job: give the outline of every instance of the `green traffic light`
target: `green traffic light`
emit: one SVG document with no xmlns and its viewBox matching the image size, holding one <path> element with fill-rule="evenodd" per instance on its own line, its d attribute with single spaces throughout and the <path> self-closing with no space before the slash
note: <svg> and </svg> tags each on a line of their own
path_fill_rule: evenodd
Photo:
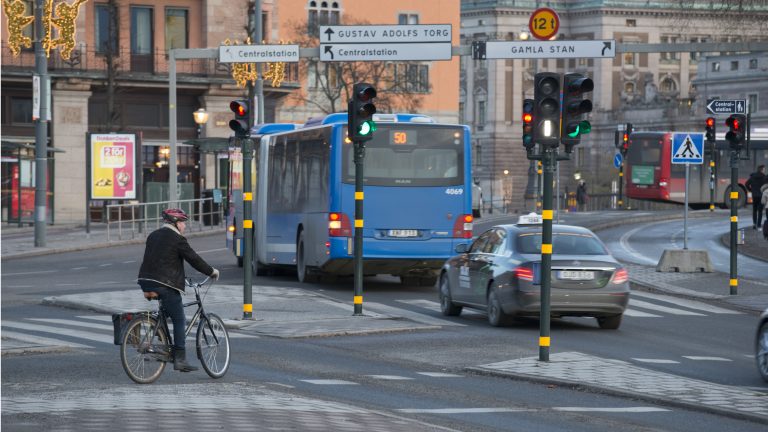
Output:
<svg viewBox="0 0 768 432">
<path fill-rule="evenodd" d="M 587 134 L 591 132 L 591 125 L 588 121 L 584 120 L 585 121 L 581 121 L 579 125 L 579 129 L 581 134 Z"/>
<path fill-rule="evenodd" d="M 576 125 L 573 129 L 573 131 L 566 134 L 571 138 L 575 138 L 579 136 L 580 132 L 580 125 Z"/>
<path fill-rule="evenodd" d="M 360 136 L 366 136 L 370 134 L 375 131 L 376 131 L 376 124 L 372 121 L 366 121 L 362 123 L 361 123 L 358 131 Z"/>
</svg>

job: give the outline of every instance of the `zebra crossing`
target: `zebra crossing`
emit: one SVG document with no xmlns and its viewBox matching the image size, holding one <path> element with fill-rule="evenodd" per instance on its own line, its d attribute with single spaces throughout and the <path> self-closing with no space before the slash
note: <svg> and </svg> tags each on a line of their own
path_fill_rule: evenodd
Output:
<svg viewBox="0 0 768 432">
<path fill-rule="evenodd" d="M 48 318 L 34 318 L 30 317 L 19 320 L 2 320 L 1 325 L 3 339 L 12 339 L 35 345 L 50 347 L 78 349 L 93 348 L 103 344 L 114 345 L 114 338 L 112 320 L 111 315 L 80 315 L 70 319 Z M 257 336 L 229 331 L 229 335 L 231 339 L 242 338 L 256 338 Z M 190 333 L 194 336 L 195 329 Z M 169 326 L 172 332 L 172 326 L 169 322 Z"/>
</svg>

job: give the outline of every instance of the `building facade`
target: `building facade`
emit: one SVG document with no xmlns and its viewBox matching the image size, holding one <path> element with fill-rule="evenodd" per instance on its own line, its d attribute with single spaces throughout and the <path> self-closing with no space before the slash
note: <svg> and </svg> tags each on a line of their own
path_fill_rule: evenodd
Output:
<svg viewBox="0 0 768 432">
<path fill-rule="evenodd" d="M 536 169 L 526 158 L 521 139 L 522 100 L 533 97 L 533 76 L 538 72 L 578 72 L 587 74 L 594 80 L 593 111 L 589 118 L 593 129 L 575 149 L 570 160 L 558 163 L 561 192 L 576 190 L 576 177 L 584 178 L 590 186 L 590 193 L 608 193 L 618 178 L 618 170 L 613 168 L 614 134 L 618 126 L 630 122 L 638 130 L 703 130 L 705 88 L 694 84 L 699 76 L 702 53 L 692 52 L 657 53 L 635 53 L 627 52 L 610 59 L 542 59 L 474 60 L 462 57 L 460 100 L 460 121 L 471 124 L 475 132 L 475 171 L 483 186 L 486 202 L 492 199 L 499 207 L 513 202 L 512 211 L 535 209 Z M 477 40 L 525 40 L 530 38 L 528 23 L 533 11 L 540 7 L 549 7 L 557 12 L 561 21 L 557 38 L 566 40 L 613 39 L 620 44 L 643 43 L 740 42 L 766 40 L 765 23 L 768 19 L 768 6 L 763 2 L 750 2 L 751 11 L 731 7 L 734 2 L 619 1 L 603 0 L 575 1 L 463 0 L 462 5 L 462 45 L 468 45 Z M 741 19 L 754 24 L 740 26 L 739 33 L 732 30 Z M 766 110 L 759 102 L 757 110 Z M 718 53 L 704 53 L 710 57 Z"/>
</svg>

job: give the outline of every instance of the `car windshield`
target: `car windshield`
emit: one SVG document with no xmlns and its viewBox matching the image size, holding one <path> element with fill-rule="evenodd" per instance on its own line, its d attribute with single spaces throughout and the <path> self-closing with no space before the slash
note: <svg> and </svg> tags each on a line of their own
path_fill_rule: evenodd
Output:
<svg viewBox="0 0 768 432">
<path fill-rule="evenodd" d="M 605 255 L 609 254 L 602 244 L 592 235 L 580 233 L 553 233 L 553 255 Z M 521 253 L 528 254 L 541 254 L 542 237 L 541 233 L 527 233 L 519 235 L 516 246 L 517 250 Z"/>
</svg>

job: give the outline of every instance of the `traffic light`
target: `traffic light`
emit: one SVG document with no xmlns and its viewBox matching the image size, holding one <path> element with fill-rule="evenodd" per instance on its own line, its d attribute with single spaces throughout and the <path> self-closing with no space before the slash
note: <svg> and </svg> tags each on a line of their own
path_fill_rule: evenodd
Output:
<svg viewBox="0 0 768 432">
<path fill-rule="evenodd" d="M 230 109 L 235 115 L 234 119 L 229 122 L 230 128 L 235 132 L 235 136 L 239 138 L 247 138 L 250 136 L 249 123 L 249 117 L 250 113 L 248 100 L 235 100 L 230 103 Z"/>
<path fill-rule="evenodd" d="M 708 117 L 705 122 L 706 130 L 706 140 L 712 142 L 716 141 L 716 132 L 715 119 L 712 117 Z"/>
<path fill-rule="evenodd" d="M 741 114 L 732 114 L 725 122 L 729 128 L 729 132 L 726 133 L 725 138 L 729 143 L 731 148 L 737 150 L 743 148 L 745 140 L 746 116 Z"/>
<path fill-rule="evenodd" d="M 375 89 L 372 85 L 365 83 L 358 83 L 353 86 L 352 98 L 348 101 L 348 137 L 353 141 L 367 141 L 372 139 L 376 126 L 372 119 L 373 114 L 376 113 L 376 108 L 372 101 L 376 97 L 377 93 Z"/>
<path fill-rule="evenodd" d="M 592 111 L 592 100 L 584 98 L 586 93 L 592 92 L 594 85 L 593 80 L 583 74 L 575 73 L 569 73 L 564 75 L 563 90 L 563 97 L 562 132 L 561 141 L 566 147 L 566 152 L 570 152 L 573 146 L 580 144 L 581 136 L 591 131 L 591 124 L 586 120 L 582 120 L 582 115 Z"/>
<path fill-rule="evenodd" d="M 558 148 L 560 140 L 560 78 L 558 73 L 542 72 L 536 74 L 534 80 L 534 126 L 535 130 L 534 134 L 537 143 L 545 147 Z"/>
<path fill-rule="evenodd" d="M 622 135 L 621 150 L 622 155 L 626 155 L 628 151 L 630 144 L 630 133 L 626 130 L 625 130 Z M 628 124 L 628 126 L 632 126 L 630 125 Z"/>
<path fill-rule="evenodd" d="M 535 139 L 533 125 L 534 99 L 524 99 L 523 106 L 523 134 L 522 139 L 524 147 L 528 150 L 535 148 Z"/>
</svg>

